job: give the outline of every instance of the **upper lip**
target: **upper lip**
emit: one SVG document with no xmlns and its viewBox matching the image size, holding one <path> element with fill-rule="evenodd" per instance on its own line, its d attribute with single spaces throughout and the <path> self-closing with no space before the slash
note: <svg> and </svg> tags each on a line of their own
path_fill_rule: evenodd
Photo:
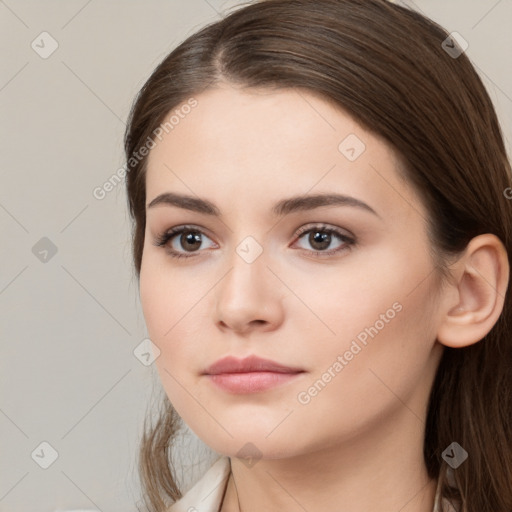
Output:
<svg viewBox="0 0 512 512">
<path fill-rule="evenodd" d="M 271 360 L 265 359 L 252 355 L 243 359 L 239 359 L 232 356 L 228 356 L 220 359 L 208 367 L 204 372 L 205 374 L 212 375 L 226 373 L 264 372 L 291 373 L 295 373 L 302 372 L 302 369 L 283 365 Z"/>
</svg>

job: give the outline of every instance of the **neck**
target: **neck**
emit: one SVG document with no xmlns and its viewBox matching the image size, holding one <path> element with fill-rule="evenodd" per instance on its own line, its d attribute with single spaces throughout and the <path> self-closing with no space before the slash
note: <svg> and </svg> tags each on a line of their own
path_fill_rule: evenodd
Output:
<svg viewBox="0 0 512 512">
<path fill-rule="evenodd" d="M 373 509 L 382 512 L 432 512 L 437 482 L 428 478 L 423 456 L 424 424 L 413 414 L 403 407 L 399 425 L 396 416 L 391 421 L 378 423 L 371 433 L 366 432 L 341 444 L 287 458 L 271 459 L 262 458 L 251 467 L 247 467 L 243 460 L 231 457 L 231 474 L 227 487 L 222 512 L 258 512 L 262 510 L 283 510 L 294 512 L 321 510 L 325 512 L 366 512 Z"/>
</svg>

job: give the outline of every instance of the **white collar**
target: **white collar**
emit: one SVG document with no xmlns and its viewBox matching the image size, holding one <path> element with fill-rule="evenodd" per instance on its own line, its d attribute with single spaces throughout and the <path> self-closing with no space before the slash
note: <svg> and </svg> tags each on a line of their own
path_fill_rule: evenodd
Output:
<svg viewBox="0 0 512 512">
<path fill-rule="evenodd" d="M 229 457 L 225 456 L 221 456 L 206 472 L 198 482 L 185 493 L 181 499 L 176 502 L 169 508 L 167 512 L 218 512 L 226 489 L 231 470 L 231 462 Z M 456 509 L 450 504 L 446 498 L 440 499 L 441 484 L 439 480 L 437 485 L 433 512 L 456 512 Z"/>
<path fill-rule="evenodd" d="M 221 456 L 206 472 L 198 482 L 190 489 L 185 493 L 183 497 L 172 505 L 167 512 L 218 512 L 219 510 L 229 477 L 231 469 L 230 458 L 226 456 Z"/>
</svg>

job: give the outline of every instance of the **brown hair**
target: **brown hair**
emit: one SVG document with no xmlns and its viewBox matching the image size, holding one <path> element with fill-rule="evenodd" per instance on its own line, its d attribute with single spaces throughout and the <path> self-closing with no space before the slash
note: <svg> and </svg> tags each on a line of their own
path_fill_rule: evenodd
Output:
<svg viewBox="0 0 512 512">
<path fill-rule="evenodd" d="M 429 235 L 440 276 L 446 277 L 448 259 L 464 250 L 470 239 L 479 234 L 493 233 L 502 240 L 512 267 L 512 209 L 506 193 L 512 185 L 511 171 L 497 117 L 488 93 L 466 55 L 450 55 L 441 44 L 449 36 L 443 28 L 416 12 L 382 0 L 263 0 L 238 9 L 187 38 L 161 62 L 143 87 L 133 104 L 125 137 L 125 152 L 131 166 L 126 178 L 129 206 L 133 221 L 133 256 L 136 273 L 139 278 L 145 231 L 145 175 L 147 158 L 133 158 L 173 108 L 221 80 L 244 87 L 299 88 L 315 93 L 346 110 L 359 124 L 384 138 L 401 158 L 404 176 L 418 192 L 429 212 Z M 459 350 L 445 347 L 431 393 L 427 414 L 424 457 L 429 476 L 442 479 L 442 496 L 461 501 L 463 512 L 510 512 L 512 508 L 512 447 L 508 426 L 512 418 L 512 308 L 510 291 L 505 298 L 504 310 L 490 332 L 479 342 Z M 147 510 L 161 512 L 181 496 L 170 459 L 172 444 L 179 427 L 179 416 L 165 398 L 158 422 L 144 433 L 141 444 L 139 467 Z M 469 453 L 469 459 L 451 473 L 456 486 L 451 489 L 441 453 L 455 440 Z"/>
</svg>

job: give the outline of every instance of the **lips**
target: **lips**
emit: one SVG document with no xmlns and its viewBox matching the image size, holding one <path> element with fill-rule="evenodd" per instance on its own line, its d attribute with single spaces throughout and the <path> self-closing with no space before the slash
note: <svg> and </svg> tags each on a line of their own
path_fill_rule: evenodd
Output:
<svg viewBox="0 0 512 512">
<path fill-rule="evenodd" d="M 239 373 L 262 372 L 268 372 L 288 374 L 299 373 L 305 371 L 301 368 L 286 366 L 271 360 L 265 359 L 253 355 L 243 359 L 238 359 L 232 356 L 225 357 L 217 361 L 205 370 L 204 374 L 209 375 L 230 374 Z"/>
<path fill-rule="evenodd" d="M 238 359 L 232 356 L 225 357 L 219 360 L 205 370 L 204 374 L 209 381 L 220 390 L 233 394 L 244 395 L 255 393 L 265 392 L 293 381 L 299 378 L 305 371 L 300 368 L 287 366 L 268 359 L 263 359 L 253 355 L 243 359 Z"/>
</svg>

